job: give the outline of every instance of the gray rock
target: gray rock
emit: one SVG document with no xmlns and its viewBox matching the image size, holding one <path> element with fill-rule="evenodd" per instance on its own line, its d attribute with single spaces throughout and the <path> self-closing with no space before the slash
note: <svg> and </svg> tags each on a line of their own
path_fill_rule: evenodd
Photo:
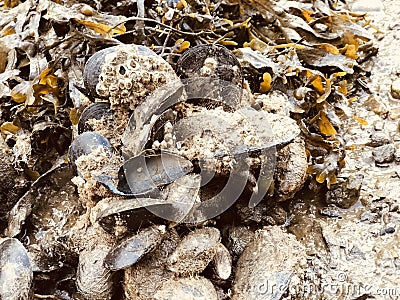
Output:
<svg viewBox="0 0 400 300">
<path fill-rule="evenodd" d="M 394 98 L 399 99 L 400 99 L 400 79 L 397 79 L 393 81 L 391 87 L 391 94 Z"/>
<path fill-rule="evenodd" d="M 394 147 L 392 144 L 387 144 L 389 145 L 385 145 L 375 148 L 372 153 L 376 163 L 379 164 L 385 163 L 389 163 L 393 161 L 394 159 L 395 148 Z"/>
<path fill-rule="evenodd" d="M 381 115 L 385 115 L 388 113 L 388 109 L 380 97 L 375 95 L 372 95 L 368 97 L 368 99 L 364 101 L 364 105 L 368 110 L 372 111 L 377 114 L 383 116 Z"/>
<path fill-rule="evenodd" d="M 400 148 L 397 148 L 395 151 L 394 156 L 394 160 L 398 163 L 400 163 Z"/>
<path fill-rule="evenodd" d="M 380 131 L 379 132 L 375 132 L 371 134 L 370 138 L 371 140 L 368 144 L 368 146 L 374 147 L 378 147 L 390 143 L 390 138 L 388 134 L 384 132 Z"/>
<path fill-rule="evenodd" d="M 328 205 L 333 204 L 341 208 L 345 209 L 349 208 L 355 204 L 358 200 L 362 183 L 363 175 L 357 176 L 350 176 L 345 179 L 339 178 L 337 184 L 333 185 L 326 195 L 326 201 Z"/>
</svg>

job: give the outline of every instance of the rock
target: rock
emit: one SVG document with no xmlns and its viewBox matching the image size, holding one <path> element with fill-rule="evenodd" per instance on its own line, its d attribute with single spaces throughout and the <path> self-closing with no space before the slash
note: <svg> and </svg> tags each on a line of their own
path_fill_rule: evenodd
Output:
<svg viewBox="0 0 400 300">
<path fill-rule="evenodd" d="M 377 164 L 388 163 L 392 162 L 394 159 L 395 148 L 394 147 L 392 144 L 387 144 L 389 145 L 385 145 L 375 148 L 372 153 Z"/>
<path fill-rule="evenodd" d="M 389 118 L 393 120 L 398 120 L 400 117 L 400 107 L 398 106 L 396 107 L 391 107 L 389 114 Z"/>
<path fill-rule="evenodd" d="M 372 95 L 368 97 L 368 99 L 364 101 L 364 105 L 368 110 L 372 111 L 377 114 L 383 116 L 387 114 L 388 113 L 388 109 L 384 103 L 383 103 L 381 98 L 379 96 L 375 95 Z"/>
<path fill-rule="evenodd" d="M 379 0 L 371 0 L 367 1 L 363 0 L 358 0 L 353 2 L 350 6 L 352 11 L 361 13 L 372 12 L 379 12 L 383 11 L 384 7 L 383 2 Z"/>
<path fill-rule="evenodd" d="M 400 148 L 397 148 L 395 151 L 394 156 L 394 160 L 398 163 L 400 163 Z"/>
<path fill-rule="evenodd" d="M 331 190 L 328 191 L 326 195 L 326 201 L 328 205 L 333 204 L 341 208 L 345 209 L 349 208 L 355 204 L 358 200 L 362 183 L 363 175 L 359 175 L 357 176 L 350 176 L 346 179 L 338 178 L 338 183 L 331 186 Z"/>
<path fill-rule="evenodd" d="M 300 283 L 300 279 L 303 275 L 306 259 L 306 254 L 304 246 L 296 240 L 295 236 L 284 232 L 280 227 L 274 226 L 272 227 L 264 227 L 264 229 L 257 231 L 254 240 L 249 243 L 238 261 L 233 287 L 233 300 L 248 300 L 281 299 L 288 289 L 295 288 Z"/>
<path fill-rule="evenodd" d="M 254 238 L 254 233 L 249 227 L 245 226 L 238 226 L 234 227 L 230 227 L 229 229 L 228 236 L 228 241 L 227 246 L 234 259 L 236 260 L 243 252 L 248 243 Z"/>
<path fill-rule="evenodd" d="M 399 99 L 400 99 L 400 79 L 397 79 L 393 81 L 391 87 L 391 94 L 394 98 Z"/>
<path fill-rule="evenodd" d="M 300 138 L 296 138 L 293 142 L 281 149 L 277 153 L 277 162 L 275 186 L 276 194 L 278 201 L 284 201 L 291 198 L 296 192 L 300 190 L 306 180 L 308 164 L 307 159 L 304 140 Z"/>
<path fill-rule="evenodd" d="M 380 131 L 378 132 L 374 132 L 370 137 L 371 141 L 368 144 L 368 146 L 374 147 L 378 147 L 383 145 L 388 144 L 391 142 L 389 135 L 385 132 Z"/>
</svg>

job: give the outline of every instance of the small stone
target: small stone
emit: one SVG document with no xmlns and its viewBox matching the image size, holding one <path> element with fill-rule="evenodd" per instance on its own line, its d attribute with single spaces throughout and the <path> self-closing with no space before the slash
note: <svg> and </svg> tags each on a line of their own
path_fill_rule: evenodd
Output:
<svg viewBox="0 0 400 300">
<path fill-rule="evenodd" d="M 394 233 L 395 232 L 395 228 L 393 226 L 389 226 L 385 228 L 385 232 L 388 234 Z"/>
<path fill-rule="evenodd" d="M 325 207 L 320 210 L 320 214 L 323 216 L 324 216 L 332 218 L 341 218 L 341 216 L 340 212 L 338 208 L 334 206 L 327 206 L 329 207 Z"/>
<path fill-rule="evenodd" d="M 374 129 L 377 131 L 382 131 L 385 127 L 385 123 L 383 121 L 379 120 L 380 121 L 376 121 L 374 125 Z"/>
<path fill-rule="evenodd" d="M 400 163 L 400 148 L 396 149 L 396 150 L 394 154 L 394 160 L 398 163 Z"/>
<path fill-rule="evenodd" d="M 394 147 L 392 144 L 387 144 L 389 145 L 385 145 L 375 148 L 372 153 L 377 164 L 385 163 L 389 163 L 393 161 L 394 159 L 395 148 Z"/>
<path fill-rule="evenodd" d="M 400 79 L 397 79 L 393 81 L 391 87 L 391 94 L 394 98 L 399 99 L 400 99 Z"/>
<path fill-rule="evenodd" d="M 333 204 L 341 208 L 345 209 L 349 208 L 355 204 L 358 200 L 362 183 L 363 176 L 350 176 L 346 179 L 339 178 L 337 184 L 333 185 L 326 195 L 326 201 L 328 205 Z M 322 212 L 321 210 L 321 214 L 329 216 L 332 216 L 332 211 L 330 215 L 327 209 L 326 211 Z"/>
<path fill-rule="evenodd" d="M 367 1 L 363 0 L 357 0 L 359 1 L 354 1 L 351 5 L 351 10 L 355 12 L 363 13 L 370 12 L 379 12 L 383 11 L 384 7 L 383 2 L 379 0 L 371 0 Z"/>
<path fill-rule="evenodd" d="M 382 116 L 387 114 L 388 113 L 388 109 L 384 103 L 383 103 L 381 98 L 380 97 L 375 95 L 370 95 L 367 100 L 364 101 L 364 104 L 367 109 L 374 112 L 375 113 Z"/>
<path fill-rule="evenodd" d="M 368 144 L 368 146 L 374 147 L 378 147 L 390 143 L 390 138 L 387 133 L 380 131 L 382 132 L 374 132 L 370 137 L 371 141 Z"/>
<path fill-rule="evenodd" d="M 392 107 L 390 110 L 389 114 L 389 118 L 392 120 L 398 120 L 400 117 L 400 106 L 396 107 Z"/>
</svg>

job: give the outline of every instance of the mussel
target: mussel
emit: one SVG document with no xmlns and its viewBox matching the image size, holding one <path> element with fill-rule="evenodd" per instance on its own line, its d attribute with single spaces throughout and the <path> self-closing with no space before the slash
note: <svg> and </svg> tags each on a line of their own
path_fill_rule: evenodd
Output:
<svg viewBox="0 0 400 300">
<path fill-rule="evenodd" d="M 179 59 L 177 63 L 177 73 L 181 78 L 204 77 L 210 77 L 215 78 L 232 83 L 234 85 L 238 85 L 241 87 L 243 83 L 243 77 L 240 63 L 234 55 L 226 47 L 215 44 L 209 44 L 207 45 L 199 45 L 191 48 L 184 53 Z"/>
<path fill-rule="evenodd" d="M 11 300 L 30 299 L 32 296 L 32 287 L 33 273 L 27 252 L 21 242 L 13 238 L 7 238 L 0 241 L 0 299 L 7 300 Z"/>
<path fill-rule="evenodd" d="M 110 117 L 114 114 L 113 113 L 110 109 L 110 104 L 106 102 L 95 102 L 86 107 L 83 111 L 80 117 L 78 124 L 78 134 L 80 134 L 87 131 L 93 131 L 93 129 L 91 125 L 90 124 L 90 120 L 94 120 L 92 119 L 99 120 L 105 117 Z"/>
<path fill-rule="evenodd" d="M 100 98 L 105 99 L 110 102 L 112 109 L 122 109 L 120 108 L 134 109 L 144 98 L 148 94 L 157 88 L 172 80 L 178 79 L 171 66 L 164 60 L 147 47 L 139 45 L 129 44 L 131 45 L 120 45 L 107 48 L 95 53 L 87 62 L 84 71 L 84 83 L 89 95 L 95 98 Z"/>
</svg>

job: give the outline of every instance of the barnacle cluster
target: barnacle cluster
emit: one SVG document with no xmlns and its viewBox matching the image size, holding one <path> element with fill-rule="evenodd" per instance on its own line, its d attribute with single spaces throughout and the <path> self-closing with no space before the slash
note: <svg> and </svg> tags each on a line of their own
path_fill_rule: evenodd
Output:
<svg viewBox="0 0 400 300">
<path fill-rule="evenodd" d="M 171 66 L 159 56 L 155 55 L 143 55 L 136 45 L 125 45 L 116 47 L 115 50 L 105 55 L 104 62 L 101 67 L 101 71 L 98 78 L 98 82 L 96 86 L 96 91 L 99 97 L 108 99 L 112 109 L 124 107 L 128 108 L 132 110 L 152 91 L 170 81 L 176 80 L 177 77 Z"/>
</svg>

